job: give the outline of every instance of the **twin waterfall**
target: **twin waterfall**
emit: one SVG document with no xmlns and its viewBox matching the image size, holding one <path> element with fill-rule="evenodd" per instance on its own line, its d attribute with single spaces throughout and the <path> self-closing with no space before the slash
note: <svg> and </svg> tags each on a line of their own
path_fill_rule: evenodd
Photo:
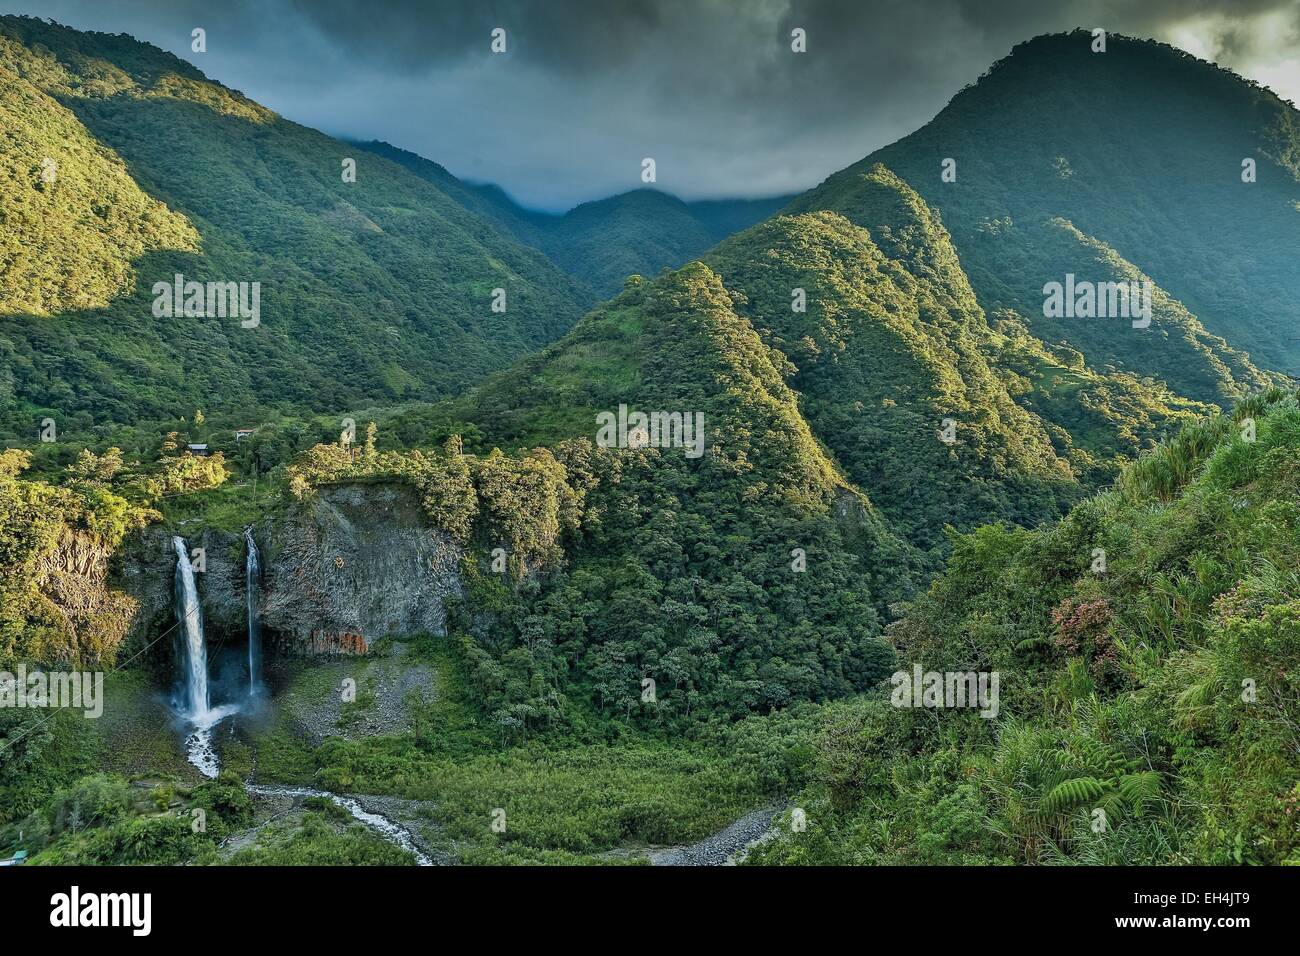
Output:
<svg viewBox="0 0 1300 956">
<path fill-rule="evenodd" d="M 188 759 L 205 777 L 216 778 L 221 770 L 220 761 L 213 744 L 213 732 L 221 720 L 240 709 L 238 704 L 227 704 L 213 708 L 210 701 L 208 656 L 203 629 L 202 614 L 195 583 L 195 573 L 185 540 L 176 535 L 172 540 L 177 559 L 174 577 L 175 609 L 177 620 L 177 668 L 184 683 L 176 703 L 190 729 L 184 743 Z M 246 782 L 245 790 L 252 795 L 300 800 L 311 797 L 327 798 L 346 810 L 355 819 L 413 855 L 419 865 L 432 865 L 433 861 L 422 850 L 410 832 L 382 815 L 366 810 L 357 799 L 314 789 L 254 785 Z M 262 575 L 260 556 L 250 527 L 245 530 L 246 551 L 245 574 L 247 594 L 248 682 L 246 696 L 251 700 L 260 694 L 261 654 L 260 602 Z"/>
<path fill-rule="evenodd" d="M 185 540 L 177 535 L 171 540 L 177 557 L 174 579 L 175 611 L 177 619 L 177 668 L 183 682 L 177 702 L 181 714 L 194 729 L 186 739 L 186 748 L 190 761 L 206 776 L 215 777 L 219 768 L 216 755 L 212 747 L 212 730 L 220 720 L 240 709 L 235 703 L 212 708 L 209 685 L 209 665 L 201 608 L 197 593 L 194 570 Z M 259 607 L 261 576 L 260 558 L 250 527 L 245 533 L 247 548 L 246 568 L 249 654 L 248 697 L 255 696 L 259 686 L 261 650 Z"/>
</svg>

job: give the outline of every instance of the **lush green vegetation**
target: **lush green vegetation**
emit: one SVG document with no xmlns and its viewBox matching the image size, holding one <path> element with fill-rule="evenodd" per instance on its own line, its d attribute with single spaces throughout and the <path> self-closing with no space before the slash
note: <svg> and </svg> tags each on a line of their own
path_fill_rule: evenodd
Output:
<svg viewBox="0 0 1300 956">
<path fill-rule="evenodd" d="M 491 410 L 504 403 L 511 435 L 553 441 L 554 401 L 575 415 L 559 419 L 577 426 L 583 408 L 615 408 L 621 400 L 642 408 L 703 413 L 708 454 L 688 459 L 685 448 L 602 449 L 583 437 L 515 456 L 458 454 L 455 441 L 445 453 L 363 453 L 355 459 L 340 446 L 319 446 L 290 472 L 290 486 L 303 495 L 322 481 L 397 478 L 417 485 L 433 522 L 471 545 L 464 629 L 474 631 L 472 680 L 499 722 L 523 736 L 566 719 L 565 701 L 571 694 L 648 726 L 683 727 L 702 714 L 741 716 L 798 701 L 835 697 L 872 684 L 889 666 L 888 654 L 878 640 L 887 603 L 907 594 L 913 553 L 885 528 L 868 500 L 849 486 L 812 436 L 783 377 L 784 362 L 734 310 L 716 275 L 696 264 L 649 285 L 634 282 L 623 296 L 583 321 L 571 339 L 509 378 L 480 393 L 475 411 L 489 433 L 498 426 Z M 591 397 L 568 404 L 549 371 L 564 367 L 569 347 L 595 340 L 628 349 L 636 386 L 625 392 L 623 377 L 583 373 L 578 383 Z M 490 554 L 503 547 L 516 574 L 536 568 L 515 586 L 491 571 Z M 648 677 L 659 686 L 654 706 L 641 705 L 642 681 Z M 485 611 L 493 616 L 489 634 L 471 623 Z M 638 329 L 636 336 L 605 335 L 611 325 Z M 532 390 L 552 396 L 546 405 L 529 403 Z M 594 435 L 594 412 L 581 431 Z"/>
<path fill-rule="evenodd" d="M 213 81 L 180 59 L 124 36 L 78 32 L 28 17 L 0 18 L 0 119 L 4 125 L 0 244 L 0 437 L 32 437 L 47 415 L 66 436 L 102 424 L 163 420 L 194 406 L 238 413 L 253 426 L 271 409 L 299 415 L 375 402 L 390 403 L 448 395 L 563 333 L 578 317 L 589 294 L 543 257 L 401 166 L 285 120 Z M 237 318 L 156 318 L 152 288 L 178 273 L 192 281 L 261 282 L 260 326 L 242 329 Z M 345 158 L 357 159 L 356 183 L 342 180 Z M 491 309 L 495 288 L 506 289 L 505 312 Z M 53 183 L 41 177 L 46 156 L 58 165 Z"/>
<path fill-rule="evenodd" d="M 315 751 L 315 782 L 335 790 L 387 794 L 428 802 L 442 841 L 465 862 L 486 863 L 617 861 L 608 851 L 698 841 L 764 801 L 771 801 L 803 777 L 812 750 L 799 742 L 810 738 L 815 722 L 813 711 L 797 709 L 729 725 L 725 721 L 692 731 L 685 740 L 636 730 L 626 722 L 578 704 L 569 727 L 543 732 L 527 743 L 501 743 L 503 730 L 480 704 L 468 648 L 425 637 L 422 651 L 438 668 L 438 694 L 431 703 L 415 706 L 413 733 L 402 737 L 329 740 Z M 504 832 L 491 830 L 496 807 L 506 811 Z"/>
<path fill-rule="evenodd" d="M 126 462 L 119 448 L 110 448 L 101 456 L 86 448 L 58 477 L 59 484 L 21 477 L 32 461 L 31 453 L 16 448 L 0 453 L 0 667 L 22 660 L 44 664 L 101 665 L 113 662 L 133 612 L 132 599 L 106 586 L 108 562 L 128 533 L 162 517 L 155 507 L 165 498 L 183 497 L 221 485 L 228 475 L 221 453 L 199 458 L 182 448 L 174 433 L 165 437 L 155 463 Z"/>
<path fill-rule="evenodd" d="M 400 736 L 333 739 L 309 748 L 276 722 L 227 753 L 231 768 L 258 766 L 259 778 L 403 797 L 426 805 L 441 846 L 470 862 L 621 862 L 630 848 L 695 841 L 753 807 L 784 800 L 804 810 L 809 825 L 754 850 L 761 863 L 1273 863 L 1294 861 L 1297 757 L 1295 661 L 1300 642 L 1300 495 L 1300 405 L 1293 394 L 1274 392 L 1241 404 L 1233 415 L 1199 421 L 1125 471 L 1114 489 L 1077 504 L 1063 520 L 1032 531 L 1000 523 L 956 536 L 944 574 L 903 608 L 886 636 L 902 666 L 1001 674 L 1000 714 L 990 721 L 969 710 L 916 710 L 890 706 L 888 688 L 820 705 L 793 704 L 733 721 L 720 697 L 685 721 L 620 689 L 612 707 L 586 669 L 593 651 L 558 645 L 576 663 L 548 685 L 536 679 L 554 609 L 534 602 L 522 640 L 508 639 L 531 585 L 480 581 L 469 598 L 480 611 L 495 604 L 501 627 L 416 641 L 419 656 L 436 666 L 438 694 L 430 701 L 411 701 L 411 728 Z M 98 799 L 123 785 L 94 777 L 98 753 L 79 721 L 62 715 L 42 727 L 23 764 L 6 766 L 8 845 L 45 846 L 37 861 L 217 861 L 215 841 L 247 822 L 241 811 L 212 800 L 218 822 L 206 837 L 188 830 L 189 808 L 208 798 L 172 782 L 155 785 L 154 810 Z M 233 862 L 389 862 L 393 851 L 319 809 L 270 830 Z M 375 455 L 349 464 L 358 480 L 418 480 L 397 472 L 435 473 L 466 456 Z M 506 809 L 506 831 L 490 829 L 496 807 Z M 597 484 L 583 498 L 584 509 L 602 498 Z"/>
<path fill-rule="evenodd" d="M 304 813 L 270 816 L 238 784 L 256 768 L 257 780 L 402 797 L 419 809 L 420 827 L 434 848 L 464 863 L 635 863 L 646 847 L 695 841 L 806 781 L 818 715 L 810 705 L 740 721 L 700 723 L 683 738 L 640 730 L 586 706 L 576 707 L 573 722 L 520 743 L 502 742 L 502 730 L 478 699 L 462 641 L 424 636 L 413 639 L 405 662 L 436 668 L 436 695 L 406 701 L 412 727 L 400 735 L 306 743 L 281 719 L 297 701 L 310 705 L 321 690 L 312 679 L 284 686 L 274 720 L 252 722 L 221 748 L 225 771 L 220 780 L 195 786 L 185 765 L 154 753 L 150 772 L 134 765 L 151 743 L 159 718 L 147 684 L 132 680 L 110 688 L 114 705 L 101 721 L 85 721 L 65 713 L 42 729 L 62 738 L 62 746 L 43 751 L 39 774 L 20 767 L 5 776 L 5 812 L 0 818 L 0 851 L 27 848 L 36 863 L 227 863 L 263 865 L 344 865 L 409 862 L 409 856 L 356 824 L 329 801 L 308 799 Z M 497 807 L 506 811 L 504 832 L 491 829 Z M 194 831 L 195 809 L 204 811 L 204 830 Z M 305 664 L 304 679 L 322 669 Z"/>
<path fill-rule="evenodd" d="M 789 197 L 734 203 L 729 215 L 721 215 L 722 229 L 715 225 L 712 214 L 723 212 L 715 204 L 687 203 L 648 187 L 575 207 L 560 218 L 550 230 L 543 248 L 550 258 L 569 273 L 585 277 L 603 298 L 617 294 L 628 275 L 656 276 L 663 268 L 675 268 L 697 257 L 731 233 L 766 218 L 780 208 Z"/>
<path fill-rule="evenodd" d="M 311 798 L 303 815 L 266 822 L 249 845 L 230 853 L 222 853 L 224 842 L 237 833 L 247 832 L 255 821 L 253 804 L 240 779 L 231 773 L 195 787 L 165 781 L 135 786 L 118 776 L 93 773 L 58 791 L 42 808 L 0 829 L 0 845 L 28 848 L 32 865 L 160 865 L 224 863 L 231 865 L 410 865 L 415 858 L 373 831 L 352 820 L 349 814 L 327 799 Z"/>
<path fill-rule="evenodd" d="M 354 821 L 346 811 L 326 798 L 309 798 L 308 805 L 313 808 L 299 820 L 286 825 L 271 824 L 270 832 L 261 836 L 256 845 L 238 850 L 226 862 L 232 865 L 287 866 L 303 866 L 414 865 L 414 856 L 372 830 Z"/>
<path fill-rule="evenodd" d="M 1067 340 L 1096 369 L 1117 368 L 1162 381 L 1186 397 L 1223 404 L 1261 385 L 1258 367 L 1300 372 L 1300 351 L 1294 333 L 1300 284 L 1289 253 L 1300 241 L 1300 221 L 1294 204 L 1300 172 L 1300 120 L 1293 106 L 1255 83 L 1167 45 L 1110 34 L 1105 54 L 1093 54 L 1091 31 L 1081 30 L 1021 43 L 921 129 L 834 176 L 795 204 L 797 208 L 835 208 L 832 197 L 880 162 L 898 174 L 941 213 L 984 310 L 1012 309 L 1027 317 L 1031 332 L 1049 344 Z M 1124 320 L 1044 319 L 1043 284 L 1062 280 L 1068 271 L 1091 281 L 1148 276 L 1157 287 L 1152 328 L 1134 331 Z M 1242 163 L 1247 157 L 1257 161 L 1257 182 L 1242 183 Z M 956 182 L 943 182 L 941 162 L 956 159 Z"/>
<path fill-rule="evenodd" d="M 1276 392 L 1241 404 L 1235 414 L 1187 426 L 1174 441 L 1127 469 L 1115 489 L 1078 504 L 1063 521 L 1032 531 L 994 524 L 957 538 L 945 573 L 911 604 L 889 635 L 902 663 L 938 671 L 999 671 L 1002 713 L 991 721 L 970 710 L 926 710 L 892 707 L 887 692 L 828 708 L 811 785 L 797 800 L 807 813 L 808 828 L 760 848 L 757 860 L 769 863 L 1296 863 L 1300 708 L 1300 576 L 1300 410 L 1295 395 Z"/>
<path fill-rule="evenodd" d="M 856 484 L 867 491 L 912 543 L 931 548 L 939 539 L 945 522 L 966 528 L 994 513 L 1028 524 L 1054 516 L 1076 490 L 1070 465 L 1056 453 L 1044 424 L 1016 404 L 981 348 L 992 336 L 942 228 L 917 195 L 888 171 L 878 167 L 862 179 L 853 201 L 858 220 L 871 223 L 870 230 L 830 211 L 777 217 L 722 244 L 709 258 L 730 288 L 738 290 L 742 313 L 799 369 L 792 383 L 804 398 L 800 406 L 815 433 L 829 446 Z M 938 438 L 946 418 L 955 424 L 955 441 L 946 444 Z M 794 309 L 795 288 L 807 296 L 806 313 Z"/>
<path fill-rule="evenodd" d="M 542 251 L 564 271 L 588 284 L 600 299 L 618 294 L 629 275 L 655 276 L 664 268 L 676 268 L 699 256 L 722 239 L 775 213 L 792 197 L 685 202 L 650 187 L 579 205 L 560 216 L 520 208 L 497 186 L 464 184 L 435 162 L 383 142 L 358 144 L 415 172 L 475 212 L 500 225 L 519 240 Z"/>
<path fill-rule="evenodd" d="M 111 668 L 135 608 L 109 574 L 128 537 L 153 521 L 227 530 L 292 516 L 331 484 L 404 483 L 464 555 L 446 637 L 412 636 L 414 662 L 437 672 L 435 697 L 403 702 L 408 722 L 385 736 L 348 734 L 377 704 L 366 686 L 322 744 L 282 705 L 222 741 L 223 778 L 196 786 L 143 670 L 110 676 L 118 701 L 103 720 L 0 709 L 0 848 L 31 847 L 38 863 L 409 863 L 412 859 L 323 800 L 267 824 L 240 783 L 246 777 L 417 801 L 439 848 L 465 862 L 623 862 L 640 847 L 696 841 L 753 808 L 793 799 L 810 823 L 757 850 L 761 863 L 1297 863 L 1300 409 L 1238 346 L 1290 368 L 1291 275 L 1274 253 L 1294 245 L 1295 214 L 1275 209 L 1297 182 L 1292 112 L 1267 94 L 1158 46 L 1116 39 L 1102 58 L 1076 33 L 1020 48 L 919 133 L 832 177 L 763 223 L 763 204 L 687 204 L 644 189 L 549 218 L 383 143 L 364 146 L 355 185 L 339 180 L 340 160 L 363 149 L 293 125 L 145 44 L 0 17 L 0 117 L 9 132 L 0 226 L 0 434 L 27 435 L 49 415 L 63 440 L 0 451 L 0 669 L 14 662 Z M 1154 325 L 1041 318 L 1041 284 L 1065 274 L 1158 280 Z M 152 318 L 148 289 L 173 274 L 266 281 L 263 327 Z M 1000 674 L 1000 716 L 892 707 L 882 679 L 909 668 Z M 1074 135 L 1080 76 L 1103 107 L 1142 84 L 1160 107 L 1149 138 L 1123 157 Z M 596 417 L 622 407 L 702 417 L 698 447 L 604 447 Z M 1184 178 L 1164 176 L 1197 101 L 1219 130 Z M 330 692 L 323 667 L 278 686 L 284 699 Z M 1234 179 L 1241 156 L 1259 154 L 1262 180 L 1244 197 Z M 590 285 L 618 295 L 572 325 Z M 1011 117 L 1006 143 L 986 135 L 991 114 Z M 958 182 L 940 183 L 939 159 L 956 154 Z M 1245 222 L 1269 241 L 1243 258 Z M 506 314 L 489 309 L 496 286 L 509 294 Z"/>
<path fill-rule="evenodd" d="M 866 492 L 900 537 L 925 550 L 944 548 L 944 525 L 970 530 L 995 515 L 1028 526 L 1057 516 L 1088 488 L 1096 488 L 1162 436 L 1211 407 L 1180 398 L 1157 381 L 1114 370 L 1099 373 L 1069 346 L 1049 347 L 1031 335 L 1023 318 L 1006 309 L 987 321 L 944 228 L 920 196 L 890 171 L 877 165 L 825 195 L 815 192 L 795 203 L 814 211 L 776 217 L 722 242 L 705 260 L 724 285 L 736 316 L 757 334 L 798 399 L 797 414 L 852 484 Z M 666 409 L 644 380 L 664 347 L 637 302 L 645 281 L 633 278 L 626 293 L 587 317 L 567 337 L 436 414 L 413 409 L 398 416 L 397 428 L 438 437 L 455 431 L 499 443 L 549 443 L 594 433 L 595 414 L 627 402 Z M 956 429 L 953 443 L 939 440 L 946 418 Z"/>
</svg>

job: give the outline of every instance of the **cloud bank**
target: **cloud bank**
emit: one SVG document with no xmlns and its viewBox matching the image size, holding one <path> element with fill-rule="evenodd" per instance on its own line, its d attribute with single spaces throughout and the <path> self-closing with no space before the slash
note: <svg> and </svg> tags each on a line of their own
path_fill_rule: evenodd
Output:
<svg viewBox="0 0 1300 956">
<path fill-rule="evenodd" d="M 1300 100 L 1300 0 L 1062 0 L 689 0 L 224 0 L 37 0 L 0 4 L 5 12 L 37 14 L 82 29 L 125 32 L 164 48 L 291 119 L 347 138 L 381 138 L 436 160 L 463 178 L 498 183 L 526 204 L 553 210 L 640 186 L 641 159 L 656 159 L 658 187 L 686 198 L 769 195 L 797 191 L 922 125 L 1016 43 L 1038 34 L 1084 27 L 1164 40 L 1253 77 L 1289 98 Z M 207 53 L 190 52 L 190 31 L 200 25 L 207 31 Z M 789 36 L 795 27 L 806 31 L 807 53 L 792 53 Z M 506 53 L 491 53 L 491 33 L 506 30 Z"/>
</svg>

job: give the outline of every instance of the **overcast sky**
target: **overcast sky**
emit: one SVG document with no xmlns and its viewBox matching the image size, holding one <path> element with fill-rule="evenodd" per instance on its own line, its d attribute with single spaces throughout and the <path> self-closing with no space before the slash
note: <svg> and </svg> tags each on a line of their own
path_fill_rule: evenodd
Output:
<svg viewBox="0 0 1300 956">
<path fill-rule="evenodd" d="M 191 61 L 207 74 L 295 121 L 341 136 L 384 139 L 438 161 L 463 178 L 499 183 L 524 204 L 553 210 L 640 186 L 641 158 L 656 159 L 659 188 L 687 198 L 770 195 L 801 190 L 927 122 L 957 92 L 1020 41 L 1041 33 L 1086 27 L 1164 40 L 1252 77 L 1300 103 L 1300 0 L 675 0 L 0 0 L 0 11 L 45 16 L 81 29 L 129 33 Z M 807 54 L 791 53 L 789 32 L 797 26 L 807 31 Z M 207 30 L 207 53 L 191 53 L 190 33 L 197 26 Z M 491 53 L 491 31 L 506 29 L 507 53 Z"/>
</svg>

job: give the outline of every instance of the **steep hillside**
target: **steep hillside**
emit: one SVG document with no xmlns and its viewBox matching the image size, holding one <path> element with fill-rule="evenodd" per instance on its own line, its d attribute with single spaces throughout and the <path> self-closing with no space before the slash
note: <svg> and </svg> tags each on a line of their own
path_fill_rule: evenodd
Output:
<svg viewBox="0 0 1300 956">
<path fill-rule="evenodd" d="M 1030 525 L 1049 517 L 1077 478 L 1097 482 L 1119 457 L 1130 458 L 1152 443 L 1169 421 L 1204 409 L 1130 377 L 1098 374 L 1069 353 L 1054 354 L 1026 332 L 1014 314 L 999 315 L 998 331 L 990 326 L 963 271 L 947 231 L 916 192 L 879 164 L 838 177 L 831 188 L 818 189 L 793 202 L 782 215 L 727 240 L 706 258 L 742 297 L 742 311 L 799 369 L 791 384 L 804 396 L 803 413 L 851 475 L 916 541 L 935 544 L 945 523 L 967 528 L 994 515 Z M 937 440 L 946 419 L 954 425 L 951 443 Z M 797 290 L 803 290 L 804 311 L 796 307 Z"/>
<path fill-rule="evenodd" d="M 464 204 L 468 208 L 506 227 L 518 240 L 538 248 L 569 274 L 591 286 L 599 299 L 616 295 L 629 275 L 656 276 L 664 267 L 675 268 L 693 259 L 729 235 L 766 218 L 782 207 L 790 198 L 685 201 L 648 187 L 580 205 L 560 216 L 541 213 L 518 206 L 500 187 L 464 183 L 438 164 L 384 142 L 370 142 L 357 145 L 406 166 Z"/>
<path fill-rule="evenodd" d="M 990 324 L 977 301 L 946 231 L 919 195 L 888 170 L 876 165 L 831 197 L 812 193 L 779 216 L 733 236 L 704 258 L 726 287 L 735 312 L 770 348 L 799 397 L 798 414 L 855 486 L 867 493 L 895 530 L 925 550 L 942 544 L 945 524 L 967 529 L 997 516 L 1029 526 L 1058 515 L 1071 499 L 1108 478 L 1177 423 L 1208 411 L 1208 407 L 1179 398 L 1161 385 L 1116 372 L 1096 372 L 1072 348 L 1050 348 L 1029 334 L 1019 316 L 1004 311 Z M 619 300 L 585 319 L 564 339 L 457 402 L 443 431 L 469 423 L 491 442 L 548 442 L 592 433 L 595 413 L 643 398 L 648 366 L 665 350 Z"/>
<path fill-rule="evenodd" d="M 0 66 L 0 129 L 4 130 L 0 201 L 0 316 L 31 315 L 48 316 L 76 309 L 104 308 L 112 298 L 130 288 L 133 280 L 132 261 L 157 250 L 197 251 L 199 236 L 187 220 L 141 190 L 118 155 L 95 140 L 68 109 L 5 66 Z M 6 365 L 8 394 L 15 385 Z"/>
<path fill-rule="evenodd" d="M 1204 401 L 1222 402 L 1262 384 L 1253 366 L 1300 373 L 1300 277 L 1290 260 L 1300 241 L 1300 116 L 1293 107 L 1254 83 L 1163 44 L 1110 35 L 1105 53 L 1092 53 L 1090 32 L 1078 31 L 1022 43 L 920 130 L 829 179 L 816 193 L 831 193 L 878 162 L 894 170 L 940 212 L 985 310 L 1012 309 L 1026 317 L 1034 334 L 1050 343 L 1066 338 L 1095 368 L 1111 365 L 1166 381 L 1179 393 Z M 1141 331 L 1120 320 L 1043 318 L 1044 283 L 1063 280 L 1067 271 L 1094 283 L 1120 276 L 1149 277 L 1158 287 L 1153 326 Z M 956 181 L 942 181 L 942 162 L 955 159 Z M 1244 159 L 1256 163 L 1256 182 L 1242 182 Z"/>
<path fill-rule="evenodd" d="M 130 422 L 173 415 L 180 409 L 332 408 L 433 397 L 458 390 L 563 333 L 587 304 L 587 293 L 540 255 L 410 171 L 282 119 L 168 54 L 126 37 L 77 32 L 28 18 L 0 18 L 0 112 L 5 118 L 3 228 L 0 278 L 0 435 L 30 435 L 47 414 L 64 433 L 100 422 Z M 240 318 L 155 317 L 154 283 L 171 283 L 178 272 L 188 281 L 249 283 L 260 282 L 260 324 L 242 327 Z M 344 182 L 344 159 L 357 159 L 356 182 Z M 493 289 L 505 289 L 505 311 L 493 311 Z"/>
<path fill-rule="evenodd" d="M 1245 401 L 1233 413 L 1187 426 L 1175 439 L 1127 469 L 1115 489 L 1077 505 L 1063 521 L 1032 531 L 993 524 L 958 539 L 945 571 L 889 631 L 902 672 L 999 674 L 996 714 L 908 701 L 887 683 L 866 698 L 829 710 L 811 786 L 796 799 L 811 822 L 805 834 L 788 834 L 758 850 L 757 862 L 820 864 L 1295 864 L 1300 861 L 1300 835 L 1294 819 L 1300 772 L 1300 576 L 1300 412 L 1295 393 L 1278 389 Z"/>
<path fill-rule="evenodd" d="M 519 241 L 538 249 L 542 249 L 547 235 L 560 217 L 553 214 L 526 209 L 515 202 L 503 189 L 496 185 L 470 183 L 458 178 L 440 164 L 417 154 L 378 140 L 352 143 L 356 147 L 387 159 L 411 171 L 475 213 L 502 226 Z"/>
<path fill-rule="evenodd" d="M 448 447 L 475 482 L 480 515 L 512 514 L 474 542 L 465 618 L 472 678 L 490 710 L 526 729 L 574 717 L 568 701 L 663 726 L 687 726 L 692 716 L 740 716 L 801 700 L 830 698 L 866 685 L 887 665 L 877 638 L 887 605 L 908 593 L 916 563 L 913 551 L 891 534 L 867 498 L 848 485 L 812 435 L 785 380 L 784 357 L 764 345 L 715 275 L 698 263 L 654 281 L 633 280 L 622 295 L 583 319 L 565 339 L 474 393 L 464 407 L 497 442 L 551 446 L 509 458 L 497 452 L 462 459 L 457 439 Z M 294 473 L 304 494 L 323 481 L 444 471 L 443 456 L 395 453 L 357 464 L 324 447 Z M 685 443 L 604 440 L 595 417 L 622 405 L 630 412 L 681 413 L 690 429 Z M 423 484 L 433 502 L 459 501 L 454 477 Z M 520 582 L 492 573 L 490 554 L 500 546 Z M 542 520 L 554 495 L 562 501 L 559 524 Z M 647 677 L 659 687 L 651 707 L 639 698 Z M 563 484 L 544 496 L 540 480 L 546 472 Z M 488 635 L 476 622 L 486 612 L 497 622 Z M 496 476 L 512 460 L 519 477 Z"/>
</svg>

